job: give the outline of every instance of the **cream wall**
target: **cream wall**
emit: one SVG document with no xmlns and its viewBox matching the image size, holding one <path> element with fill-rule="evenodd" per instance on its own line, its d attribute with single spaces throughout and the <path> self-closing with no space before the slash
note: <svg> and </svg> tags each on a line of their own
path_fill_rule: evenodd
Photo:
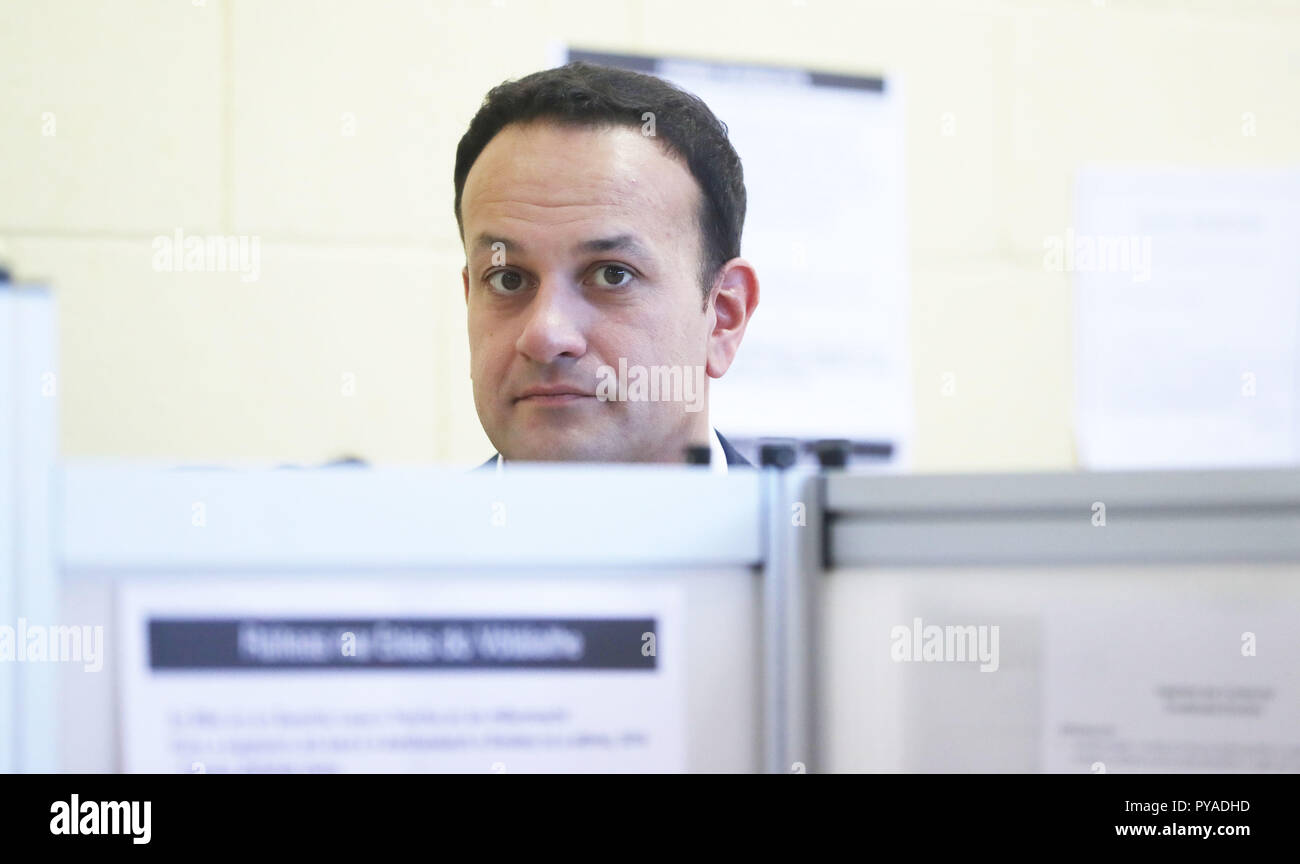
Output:
<svg viewBox="0 0 1300 864">
<path fill-rule="evenodd" d="M 309 464 L 350 452 L 376 463 L 477 462 L 491 453 L 473 410 L 459 273 L 463 258 L 451 210 L 453 150 L 478 102 L 492 84 L 544 67 L 552 40 L 595 49 L 675 54 L 904 76 L 906 89 L 908 198 L 916 416 L 915 467 L 921 470 L 1047 469 L 1073 466 L 1069 280 L 1042 267 L 1043 238 L 1066 230 L 1073 172 L 1086 161 L 1252 164 L 1300 163 L 1300 2 L 1109 0 L 909 2 L 662 0 L 353 2 L 349 0 L 32 0 L 6 4 L 0 42 L 0 252 L 19 277 L 48 280 L 57 290 L 61 317 L 61 447 L 66 457 Z M 155 272 L 150 241 L 179 228 L 189 232 L 260 236 L 261 277 L 247 284 L 234 274 Z M 1242 135 L 1245 113 L 1253 113 L 1258 134 Z"/>
</svg>

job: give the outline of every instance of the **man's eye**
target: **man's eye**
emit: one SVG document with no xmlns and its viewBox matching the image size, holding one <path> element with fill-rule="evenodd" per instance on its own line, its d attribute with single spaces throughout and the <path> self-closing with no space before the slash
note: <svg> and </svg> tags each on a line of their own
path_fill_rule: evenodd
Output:
<svg viewBox="0 0 1300 864">
<path fill-rule="evenodd" d="M 616 265 L 604 265 L 595 272 L 597 284 L 603 287 L 621 287 L 627 284 L 633 276 L 627 268 Z"/>
<path fill-rule="evenodd" d="M 488 282 L 493 288 L 502 293 L 515 293 L 523 287 L 524 281 L 522 275 L 515 271 L 505 270 L 493 274 L 488 277 Z"/>
</svg>

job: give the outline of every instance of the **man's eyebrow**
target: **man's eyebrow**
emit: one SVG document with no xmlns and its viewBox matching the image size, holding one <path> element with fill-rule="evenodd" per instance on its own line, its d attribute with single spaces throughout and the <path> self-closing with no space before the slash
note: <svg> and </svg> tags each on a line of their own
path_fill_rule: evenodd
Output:
<svg viewBox="0 0 1300 864">
<path fill-rule="evenodd" d="M 588 253 L 626 252 L 646 258 L 651 257 L 649 251 L 634 234 L 622 234 L 614 236 L 589 240 L 582 242 L 575 247 L 575 252 Z"/>
<path fill-rule="evenodd" d="M 525 250 L 521 244 L 503 237 L 496 236 L 485 233 L 480 233 L 474 242 L 473 246 L 476 251 L 496 252 L 495 247 L 499 242 L 507 253 L 512 252 L 521 253 Z"/>
<path fill-rule="evenodd" d="M 636 235 L 628 233 L 583 241 L 574 247 L 574 253 L 596 253 L 624 252 L 646 258 L 652 257 L 648 249 Z M 526 251 L 523 245 L 510 239 L 484 232 L 478 235 L 473 244 L 475 251 L 496 252 L 496 244 L 500 243 L 506 253 L 522 254 Z"/>
</svg>

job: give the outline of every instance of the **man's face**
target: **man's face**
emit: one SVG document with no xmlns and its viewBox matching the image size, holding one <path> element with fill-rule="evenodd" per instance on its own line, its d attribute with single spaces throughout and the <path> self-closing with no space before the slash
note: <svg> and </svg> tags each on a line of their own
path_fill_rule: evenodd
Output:
<svg viewBox="0 0 1300 864">
<path fill-rule="evenodd" d="M 618 461 L 680 461 L 684 445 L 708 443 L 706 352 L 716 316 L 711 302 L 706 310 L 699 278 L 701 241 L 697 218 L 701 191 L 686 166 L 636 127 L 579 128 L 539 122 L 509 125 L 493 138 L 470 169 L 461 198 L 467 265 L 464 272 L 474 397 L 479 418 L 492 444 L 509 460 Z M 628 369 L 668 365 L 702 386 L 693 403 L 597 399 L 602 365 L 617 370 L 622 358 Z M 529 396 L 532 388 L 565 388 L 581 395 Z"/>
</svg>

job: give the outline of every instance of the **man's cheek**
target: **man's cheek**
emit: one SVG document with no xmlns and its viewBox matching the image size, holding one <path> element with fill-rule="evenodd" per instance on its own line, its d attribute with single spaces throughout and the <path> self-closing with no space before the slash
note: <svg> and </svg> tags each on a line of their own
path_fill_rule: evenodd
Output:
<svg viewBox="0 0 1300 864">
<path fill-rule="evenodd" d="M 475 340 L 471 338 L 469 355 L 470 377 L 478 384 L 486 384 L 491 382 L 492 359 L 494 355 L 490 345 L 481 340 Z"/>
</svg>

